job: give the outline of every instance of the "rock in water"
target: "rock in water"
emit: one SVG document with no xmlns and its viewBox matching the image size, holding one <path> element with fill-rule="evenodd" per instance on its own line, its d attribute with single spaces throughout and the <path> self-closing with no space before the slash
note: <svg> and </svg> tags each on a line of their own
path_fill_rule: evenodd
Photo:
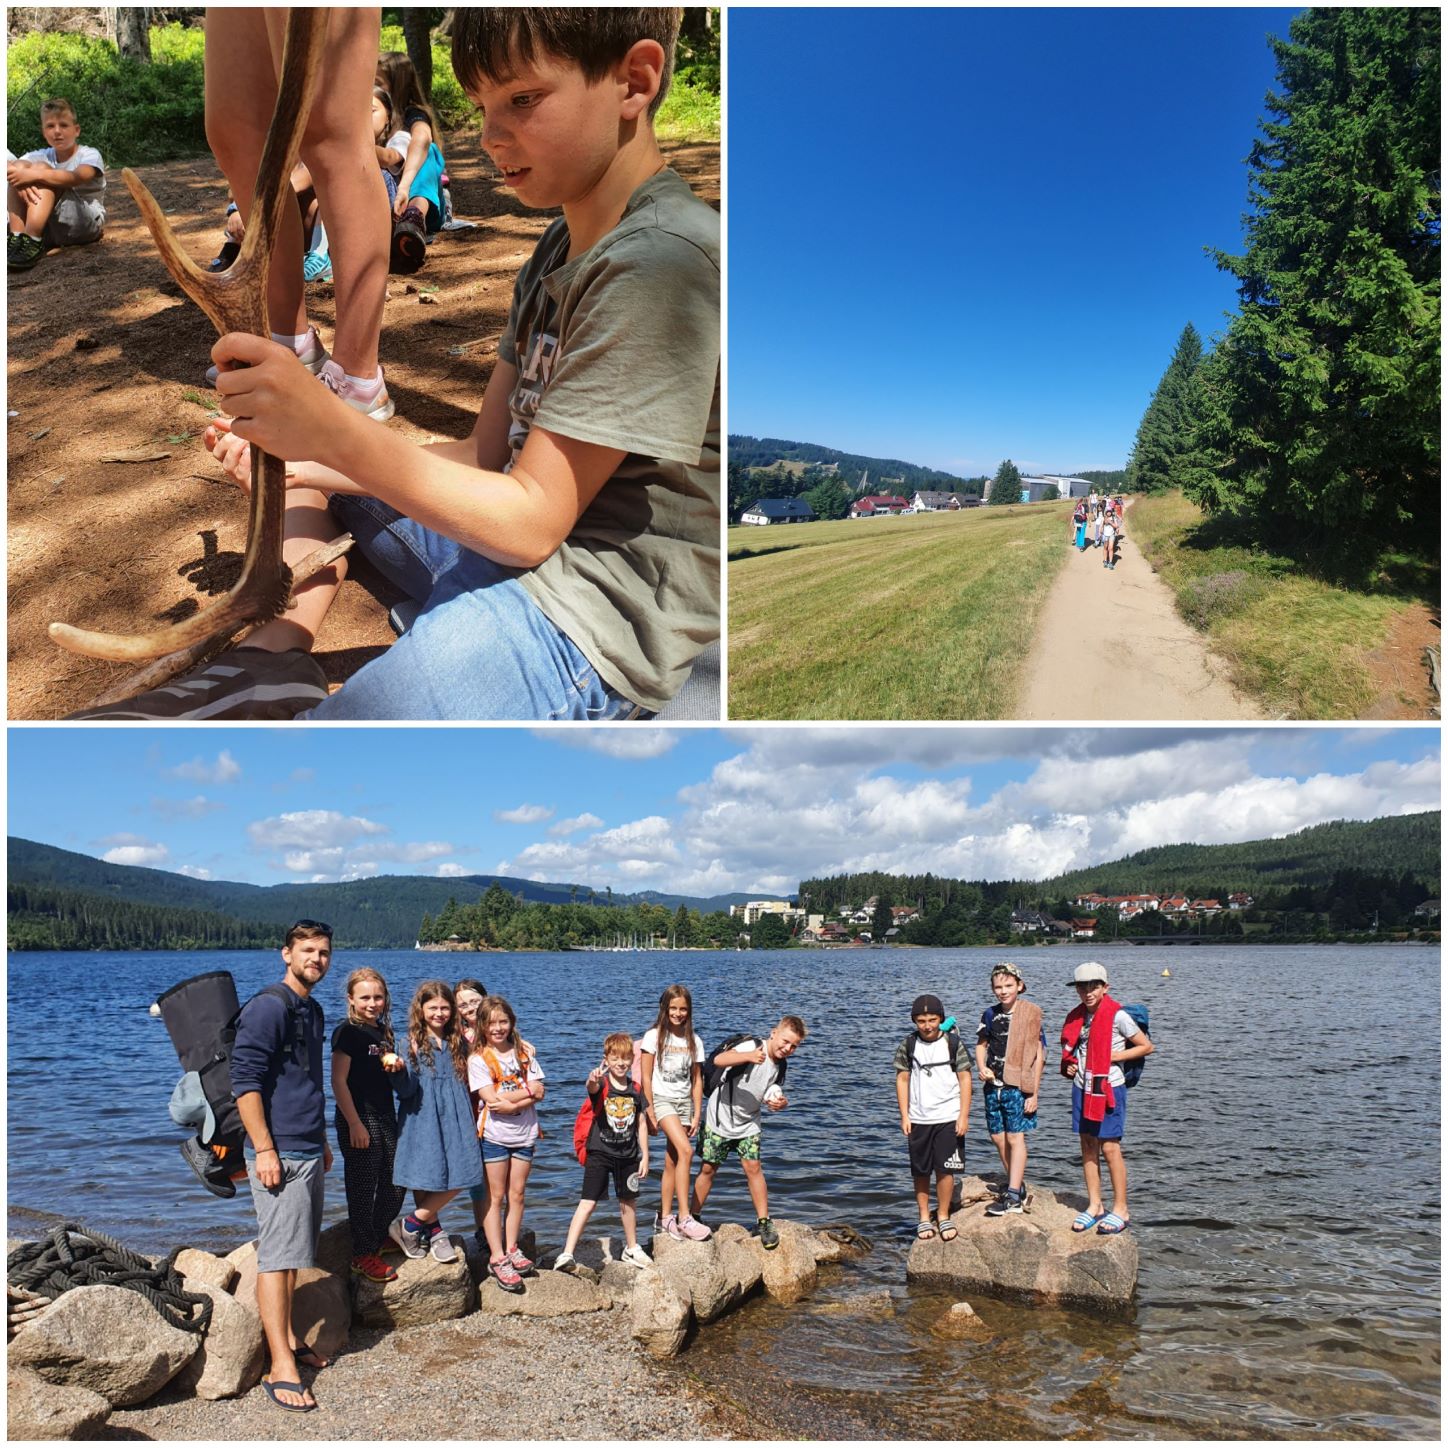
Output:
<svg viewBox="0 0 1448 1448">
<path fill-rule="evenodd" d="M 962 1301 L 954 1304 L 931 1325 L 931 1332 L 938 1336 L 951 1339 L 983 1339 L 991 1336 L 990 1330 L 974 1311 L 969 1303 Z"/>
<path fill-rule="evenodd" d="M 120 1286 L 100 1285 L 72 1289 L 56 1299 L 48 1310 L 21 1329 L 9 1345 L 8 1366 L 28 1368 L 50 1384 L 85 1388 L 101 1396 L 114 1407 L 127 1407 L 143 1402 L 176 1376 L 199 1350 L 200 1335 L 171 1326 L 142 1294 Z"/>
<path fill-rule="evenodd" d="M 95 1439 L 110 1416 L 112 1406 L 104 1397 L 81 1386 L 59 1387 L 49 1383 L 28 1369 L 12 1366 L 7 1373 L 7 1437 L 12 1442 L 38 1440 Z"/>
<path fill-rule="evenodd" d="M 260 1318 L 254 1309 L 238 1301 L 228 1293 L 204 1281 L 188 1277 L 187 1290 L 206 1295 L 213 1303 L 211 1319 L 198 1352 L 177 1376 L 175 1385 L 193 1392 L 199 1399 L 214 1400 L 241 1396 L 250 1391 L 261 1379 L 264 1368 L 264 1335 Z"/>
<path fill-rule="evenodd" d="M 692 1311 L 688 1302 L 655 1268 L 641 1272 L 633 1294 L 632 1307 L 633 1336 L 642 1343 L 650 1354 L 659 1358 L 673 1357 L 681 1351 L 692 1317 Z"/>
<path fill-rule="evenodd" d="M 676 1240 L 663 1233 L 655 1235 L 653 1246 L 655 1265 L 662 1276 L 690 1305 L 695 1318 L 700 1324 L 713 1321 L 737 1304 L 742 1295 L 742 1284 L 724 1271 L 719 1260 L 719 1243 L 713 1237 L 701 1242 Z"/>
<path fill-rule="evenodd" d="M 934 1239 L 913 1244 L 907 1262 L 907 1280 L 967 1291 L 982 1291 L 1104 1312 L 1129 1312 L 1135 1295 L 1138 1263 L 1137 1244 L 1131 1232 L 1109 1237 L 1069 1230 L 1079 1207 L 1060 1200 L 1050 1192 L 1033 1187 L 1027 1212 L 995 1218 L 984 1217 L 984 1202 L 991 1196 L 986 1182 L 972 1176 L 963 1183 L 963 1205 L 951 1217 L 960 1234 L 952 1243 Z"/>
</svg>

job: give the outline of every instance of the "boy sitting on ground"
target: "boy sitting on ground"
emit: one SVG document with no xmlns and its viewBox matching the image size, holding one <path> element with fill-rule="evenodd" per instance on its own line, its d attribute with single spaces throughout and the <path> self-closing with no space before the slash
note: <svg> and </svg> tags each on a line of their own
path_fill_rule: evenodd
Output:
<svg viewBox="0 0 1448 1448">
<path fill-rule="evenodd" d="M 982 1012 L 975 1054 L 984 1089 L 987 1128 L 1007 1175 L 1001 1194 L 986 1210 L 988 1217 L 1023 1212 L 1026 1196 L 1024 1178 L 1027 1159 L 1026 1133 L 1036 1130 L 1039 1085 L 1047 1048 L 1040 1007 L 1021 998 L 1026 988 L 1020 969 L 1008 961 L 994 967 L 990 983 L 998 1003 Z"/>
<path fill-rule="evenodd" d="M 719 219 L 663 161 L 652 121 L 667 88 L 681 11 L 670 8 L 496 8 L 455 12 L 452 57 L 459 80 L 487 114 L 482 143 L 525 205 L 563 208 L 520 273 L 495 364 L 469 438 L 420 447 L 360 414 L 313 382 L 290 349 L 258 337 L 230 333 L 213 347 L 231 430 L 208 429 L 208 445 L 239 484 L 249 484 L 248 440 L 295 464 L 289 475 L 286 558 L 294 563 L 343 530 L 422 610 L 400 640 L 328 698 L 325 674 L 309 652 L 344 569 L 337 564 L 298 589 L 295 607 L 204 667 L 145 695 L 73 717 L 319 718 L 619 719 L 657 712 L 680 688 L 698 652 L 719 635 Z"/>
<path fill-rule="evenodd" d="M 963 1168 L 961 1151 L 968 1124 L 972 1088 L 969 1061 L 956 1030 L 943 1032 L 944 1009 L 939 997 L 925 993 L 913 1002 L 910 1013 L 915 1028 L 895 1051 L 896 1086 L 902 1132 L 906 1135 L 918 1213 L 917 1240 L 930 1240 L 938 1232 L 943 1241 L 953 1240 L 958 1234 L 949 1217 L 954 1189 L 954 1170 Z M 934 1176 L 939 1220 L 932 1223 L 930 1208 L 930 1185 Z"/>
<path fill-rule="evenodd" d="M 1122 1149 L 1126 1118 L 1127 1089 L 1121 1063 L 1151 1054 L 1155 1047 L 1137 1022 L 1108 995 L 1107 969 L 1098 962 L 1086 962 L 1076 968 L 1072 981 L 1081 1003 L 1068 1014 L 1061 1035 L 1061 1073 L 1072 1081 L 1072 1129 L 1079 1135 L 1088 1206 L 1073 1221 L 1072 1231 L 1085 1232 L 1094 1226 L 1099 1235 L 1117 1235 L 1131 1225 L 1127 1199 L 1127 1172 Z M 1105 1154 L 1113 1191 L 1113 1211 L 1104 1215 L 1099 1160 Z"/>
<path fill-rule="evenodd" d="M 15 271 L 33 268 L 49 248 L 78 245 L 100 240 L 105 222 L 104 198 L 105 184 L 104 164 L 98 149 L 79 145 L 80 128 L 70 101 L 57 97 L 41 104 L 41 130 L 48 146 L 28 152 L 18 160 L 7 150 L 8 266 Z"/>
<path fill-rule="evenodd" d="M 636 1240 L 636 1204 L 641 1178 L 647 1174 L 649 1162 L 647 1106 L 641 1090 L 630 1081 L 633 1058 L 633 1039 L 625 1032 L 610 1033 L 604 1042 L 604 1062 L 587 1077 L 587 1091 L 594 1113 L 586 1144 L 581 1199 L 572 1218 L 563 1250 L 554 1261 L 554 1270 L 576 1273 L 579 1266 L 573 1255 L 583 1231 L 600 1200 L 607 1196 L 610 1178 L 617 1198 L 626 1246 L 621 1259 L 632 1267 L 649 1267 L 650 1259 Z"/>
<path fill-rule="evenodd" d="M 796 1015 L 784 1015 L 768 1037 L 750 1036 L 715 1054 L 713 1064 L 727 1073 L 706 1103 L 701 1150 L 701 1165 L 689 1207 L 694 1218 L 700 1218 L 718 1169 L 733 1151 L 738 1153 L 756 1214 L 761 1245 L 770 1251 L 778 1247 L 779 1235 L 769 1215 L 768 1194 L 760 1157 L 762 1110 L 766 1108 L 776 1113 L 789 1105 L 779 1083 L 788 1061 L 807 1034 L 803 1020 Z"/>
</svg>

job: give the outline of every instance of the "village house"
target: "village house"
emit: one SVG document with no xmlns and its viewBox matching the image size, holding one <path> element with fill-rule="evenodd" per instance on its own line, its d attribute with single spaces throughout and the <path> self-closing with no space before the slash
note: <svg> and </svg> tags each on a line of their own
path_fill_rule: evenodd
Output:
<svg viewBox="0 0 1448 1448">
<path fill-rule="evenodd" d="M 742 905 L 730 905 L 729 916 L 743 918 L 746 927 L 755 924 L 762 914 L 770 914 L 781 915 L 787 922 L 801 918 L 803 913 L 790 902 L 783 900 L 757 900 L 747 902 Z"/>
<path fill-rule="evenodd" d="M 978 505 L 980 500 L 964 493 L 930 490 L 916 490 L 910 504 L 912 512 L 954 511 L 967 507 Z"/>
<path fill-rule="evenodd" d="M 1014 934 L 1050 933 L 1053 921 L 1039 911 L 1016 910 L 1011 913 L 1009 929 Z"/>
<path fill-rule="evenodd" d="M 807 501 L 801 498 L 785 499 L 760 499 L 741 515 L 741 524 L 760 526 L 815 521 L 816 517 Z"/>
<path fill-rule="evenodd" d="M 851 505 L 849 516 L 853 518 L 866 518 L 902 514 L 910 507 L 908 501 L 901 496 L 881 494 L 861 498 Z"/>
<path fill-rule="evenodd" d="M 1252 908 L 1254 901 L 1254 897 L 1244 892 L 1235 892 L 1228 895 L 1228 910 L 1243 910 Z"/>
<path fill-rule="evenodd" d="M 1085 917 L 1087 918 L 1073 918 L 1070 923 L 1072 937 L 1078 939 L 1094 939 L 1097 922 L 1095 918 Z"/>
</svg>

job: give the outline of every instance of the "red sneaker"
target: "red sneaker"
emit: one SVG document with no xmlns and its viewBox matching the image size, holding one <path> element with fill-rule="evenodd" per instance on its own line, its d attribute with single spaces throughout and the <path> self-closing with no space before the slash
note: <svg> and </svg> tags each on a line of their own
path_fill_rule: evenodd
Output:
<svg viewBox="0 0 1448 1448">
<path fill-rule="evenodd" d="M 398 1275 L 396 1270 L 374 1252 L 353 1257 L 350 1264 L 352 1272 L 375 1282 L 389 1282 L 397 1279 Z"/>
</svg>

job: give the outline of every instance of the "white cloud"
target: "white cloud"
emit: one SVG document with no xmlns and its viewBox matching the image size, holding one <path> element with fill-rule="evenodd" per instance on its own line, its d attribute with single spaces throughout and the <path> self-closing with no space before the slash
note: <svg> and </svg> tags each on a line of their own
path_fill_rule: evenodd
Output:
<svg viewBox="0 0 1448 1448">
<path fill-rule="evenodd" d="M 586 812 L 578 816 L 564 819 L 549 827 L 548 833 L 552 838 L 563 838 L 582 830 L 598 828 L 605 822 L 591 813 Z"/>
<path fill-rule="evenodd" d="M 227 808 L 222 803 L 208 799 L 203 795 L 198 795 L 189 799 L 177 800 L 153 798 L 152 809 L 165 819 L 196 819 Z"/>
<path fill-rule="evenodd" d="M 242 776 L 242 768 L 229 751 L 223 750 L 211 764 L 200 757 L 161 771 L 170 777 L 208 784 L 222 784 L 234 782 Z"/>
<path fill-rule="evenodd" d="M 494 811 L 494 818 L 501 822 L 515 824 L 536 824 L 551 818 L 554 812 L 551 807 L 532 804 L 523 804 L 514 808 Z"/>
<path fill-rule="evenodd" d="M 206 868 L 187 865 L 177 867 L 177 873 L 190 878 L 201 880 L 211 880 L 213 876 L 212 871 Z"/>
<path fill-rule="evenodd" d="M 253 849 L 270 854 L 274 865 L 295 874 L 307 874 L 319 879 L 356 879 L 378 874 L 388 865 L 424 864 L 464 848 L 447 841 L 401 841 L 388 839 L 389 827 L 372 819 L 329 810 L 310 810 L 285 813 L 250 823 L 246 830 Z"/>
<path fill-rule="evenodd" d="M 535 737 L 572 748 L 586 749 L 621 760 L 642 760 L 658 758 L 672 750 L 678 742 L 678 731 L 646 724 L 629 723 L 616 725 L 595 724 L 583 729 L 571 726 L 552 729 L 536 729 L 532 731 Z"/>
<path fill-rule="evenodd" d="M 163 843 L 151 841 L 133 834 L 122 833 L 109 836 L 98 842 L 102 845 L 109 846 L 101 857 L 105 862 L 117 865 L 155 867 L 162 865 L 169 857 L 168 847 Z"/>
<path fill-rule="evenodd" d="M 256 847 L 265 849 L 285 847 L 289 845 L 324 848 L 347 844 L 360 838 L 388 833 L 387 826 L 358 816 L 346 816 L 336 811 L 316 809 L 290 812 L 253 822 L 247 826 L 247 833 Z"/>
<path fill-rule="evenodd" d="M 456 878 L 465 876 L 471 873 L 466 867 L 454 862 L 442 862 L 437 865 L 435 874 L 440 878 Z"/>
</svg>

